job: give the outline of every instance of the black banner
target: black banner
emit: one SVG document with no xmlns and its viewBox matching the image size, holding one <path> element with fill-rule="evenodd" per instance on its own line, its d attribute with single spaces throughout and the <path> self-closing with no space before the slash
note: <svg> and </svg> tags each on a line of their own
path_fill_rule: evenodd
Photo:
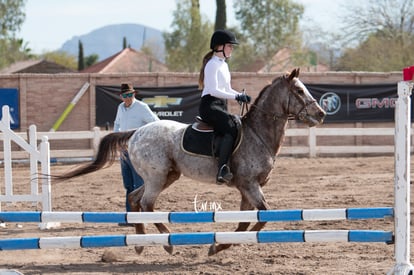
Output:
<svg viewBox="0 0 414 275">
<path fill-rule="evenodd" d="M 327 113 L 324 123 L 353 122 L 390 122 L 394 121 L 395 106 L 397 98 L 397 83 L 393 84 L 346 85 L 322 84 L 305 84 L 317 101 Z M 198 114 L 198 109 L 201 93 L 197 86 L 194 85 L 190 86 L 164 87 L 134 87 L 138 92 L 136 97 L 149 105 L 152 110 L 157 114 L 160 119 L 169 119 L 185 123 L 192 123 Z M 117 107 L 121 100 L 119 96 L 119 86 L 96 86 L 96 125 L 101 127 L 112 126 L 116 115 Z"/>
<path fill-rule="evenodd" d="M 201 92 L 195 84 L 191 86 L 165 87 L 134 87 L 137 92 L 136 98 L 148 104 L 152 111 L 161 119 L 169 119 L 185 123 L 190 123 L 194 122 L 194 118 L 198 115 L 198 108 L 201 96 Z M 123 101 L 119 98 L 120 86 L 96 86 L 96 125 L 102 127 L 108 126 L 113 127 L 118 105 Z"/>
<path fill-rule="evenodd" d="M 322 84 L 305 84 L 308 89 L 322 107 L 327 112 L 327 116 L 324 122 L 389 122 L 394 121 L 395 105 L 398 97 L 397 90 L 397 83 L 393 84 L 380 84 L 358 85 L 344 85 Z"/>
</svg>

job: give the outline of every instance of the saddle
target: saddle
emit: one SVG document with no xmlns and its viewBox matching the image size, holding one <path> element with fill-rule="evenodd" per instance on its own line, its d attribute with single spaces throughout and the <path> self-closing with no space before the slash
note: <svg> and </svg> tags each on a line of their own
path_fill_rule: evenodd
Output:
<svg viewBox="0 0 414 275">
<path fill-rule="evenodd" d="M 181 149 L 188 154 L 206 156 L 210 157 L 214 157 L 218 156 L 220 147 L 221 141 L 222 136 L 215 134 L 213 127 L 204 121 L 198 115 L 195 122 L 187 127 L 182 136 L 181 143 Z M 238 134 L 235 143 L 233 147 L 233 153 L 236 151 L 240 144 L 242 139 L 242 125 L 240 117 L 232 114 L 232 118 L 236 125 Z"/>
</svg>

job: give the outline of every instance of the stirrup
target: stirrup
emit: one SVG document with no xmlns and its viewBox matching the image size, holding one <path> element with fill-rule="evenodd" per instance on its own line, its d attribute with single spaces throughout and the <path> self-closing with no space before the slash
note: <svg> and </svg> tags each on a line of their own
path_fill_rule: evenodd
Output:
<svg viewBox="0 0 414 275">
<path fill-rule="evenodd" d="M 225 164 L 219 169 L 216 180 L 217 184 L 221 184 L 230 182 L 233 177 L 233 175 L 230 170 L 228 166 Z"/>
</svg>

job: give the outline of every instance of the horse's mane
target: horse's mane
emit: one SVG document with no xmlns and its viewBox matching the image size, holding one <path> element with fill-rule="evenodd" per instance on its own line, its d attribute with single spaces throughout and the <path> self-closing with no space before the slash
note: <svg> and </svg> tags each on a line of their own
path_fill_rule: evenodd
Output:
<svg viewBox="0 0 414 275">
<path fill-rule="evenodd" d="M 252 105 L 252 106 L 256 106 L 258 102 L 261 98 L 263 95 L 265 90 L 266 90 L 274 83 L 281 80 L 282 79 L 286 79 L 289 75 L 289 73 L 287 73 L 283 75 L 275 78 L 270 84 L 268 84 L 262 88 L 262 89 L 259 93 L 259 94 L 256 98 Z M 247 117 L 251 110 L 251 108 L 245 115 L 245 117 Z"/>
<path fill-rule="evenodd" d="M 263 93 L 271 84 L 267 84 L 259 93 L 259 94 L 253 103 L 253 105 L 257 105 L 256 104 L 260 99 L 262 97 Z"/>
</svg>

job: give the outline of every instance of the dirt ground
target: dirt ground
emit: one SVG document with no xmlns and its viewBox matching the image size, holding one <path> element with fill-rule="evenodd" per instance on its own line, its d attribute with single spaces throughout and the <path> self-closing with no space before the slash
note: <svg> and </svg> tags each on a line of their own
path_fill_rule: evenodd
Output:
<svg viewBox="0 0 414 275">
<path fill-rule="evenodd" d="M 137 255 L 133 247 L 7 251 L 0 251 L 0 269 L 13 269 L 25 274 L 294 274 L 386 274 L 394 265 L 394 246 L 381 243 L 328 243 L 287 243 L 238 245 L 213 256 L 207 256 L 208 246 L 176 246 L 172 256 L 158 246 L 146 247 L 141 255 Z M 346 208 L 351 207 L 393 207 L 394 157 L 385 157 L 341 158 L 278 158 L 270 180 L 263 190 L 272 209 Z M 106 169 L 77 179 L 52 184 L 52 202 L 54 211 L 124 211 L 124 193 L 118 163 Z M 187 178 L 182 178 L 161 194 L 156 208 L 161 211 L 194 211 L 194 200 L 197 195 L 198 207 L 203 201 L 221 206 L 222 210 L 238 210 L 240 197 L 237 190 L 223 186 L 195 182 Z M 135 230 L 130 227 L 120 227 L 116 224 L 62 224 L 60 228 L 41 231 L 36 224 L 8 224 L 0 230 L 0 238 L 27 237 L 132 234 Z M 393 230 L 393 219 L 380 219 L 378 220 L 298 222 L 268 223 L 264 230 L 309 229 L 362 229 Z M 229 223 L 219 224 L 174 224 L 168 225 L 173 232 L 233 231 L 237 225 Z M 17 185 L 15 193 L 20 192 L 29 181 L 28 168 L 20 166 L 13 169 L 13 181 Z M 2 211 L 21 210 L 42 210 L 30 204 L 2 204 Z M 52 174 L 58 174 L 73 168 L 73 165 L 53 165 L 51 169 Z M 155 227 L 149 224 L 148 229 L 149 233 L 156 233 Z"/>
</svg>

